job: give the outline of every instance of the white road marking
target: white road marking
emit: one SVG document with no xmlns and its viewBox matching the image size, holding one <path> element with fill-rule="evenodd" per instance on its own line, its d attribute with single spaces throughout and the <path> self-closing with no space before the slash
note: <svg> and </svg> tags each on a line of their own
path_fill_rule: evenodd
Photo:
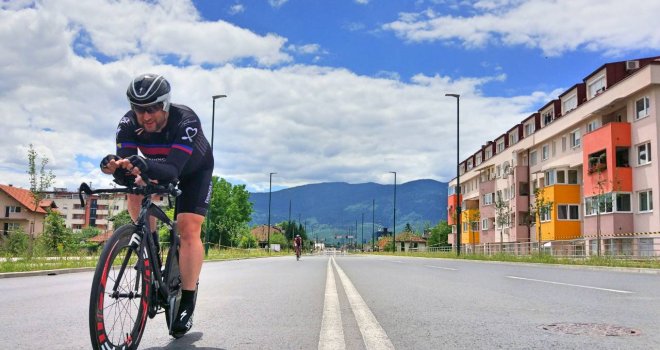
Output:
<svg viewBox="0 0 660 350">
<path fill-rule="evenodd" d="M 318 346 L 318 350 L 345 350 L 345 343 L 339 301 L 334 274 L 332 269 L 331 260 L 334 261 L 331 257 L 328 261 L 324 305 L 324 309 L 322 319 L 321 331 Z"/>
<path fill-rule="evenodd" d="M 453 268 L 444 267 L 429 265 L 424 265 L 425 267 L 441 269 L 455 271 L 457 271 L 457 269 Z"/>
<path fill-rule="evenodd" d="M 549 281 L 534 279 L 520 277 L 512 276 L 505 276 L 508 278 L 522 280 L 538 282 L 546 283 L 551 284 L 562 285 L 576 287 L 591 289 L 599 290 L 618 293 L 631 294 L 635 292 L 629 291 L 612 289 L 589 286 L 572 284 L 565 283 Z"/>
<path fill-rule="evenodd" d="M 367 350 L 384 350 L 395 349 L 385 332 L 350 280 L 332 257 L 332 262 L 339 276 L 362 335 L 365 346 Z"/>
</svg>

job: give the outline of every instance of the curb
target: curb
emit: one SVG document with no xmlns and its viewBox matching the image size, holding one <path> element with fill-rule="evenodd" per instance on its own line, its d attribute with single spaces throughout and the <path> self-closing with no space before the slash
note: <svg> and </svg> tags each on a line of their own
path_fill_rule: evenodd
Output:
<svg viewBox="0 0 660 350">
<path fill-rule="evenodd" d="M 94 271 L 96 267 L 86 267 L 84 268 L 71 268 L 65 269 L 43 270 L 34 271 L 14 272 L 0 273 L 0 279 L 9 278 L 20 277 L 43 276 L 51 276 L 63 274 L 82 272 L 90 271 Z"/>
</svg>

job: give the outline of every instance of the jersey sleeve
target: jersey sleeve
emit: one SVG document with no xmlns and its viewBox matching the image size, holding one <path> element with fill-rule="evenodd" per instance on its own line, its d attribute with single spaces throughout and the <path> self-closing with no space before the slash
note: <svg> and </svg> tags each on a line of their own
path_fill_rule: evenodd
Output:
<svg viewBox="0 0 660 350">
<path fill-rule="evenodd" d="M 135 131 L 137 125 L 135 119 L 130 117 L 130 111 L 121 119 L 117 128 L 116 135 L 116 155 L 121 158 L 125 158 L 137 154 L 137 144 L 135 136 Z"/>
<path fill-rule="evenodd" d="M 177 126 L 170 150 L 165 162 L 157 162 L 149 161 L 149 170 L 146 174 L 153 179 L 162 180 L 170 180 L 179 177 L 189 159 L 192 155 L 198 143 L 197 139 L 203 137 L 201 130 L 201 123 L 199 119 L 195 114 L 182 119 Z"/>
</svg>

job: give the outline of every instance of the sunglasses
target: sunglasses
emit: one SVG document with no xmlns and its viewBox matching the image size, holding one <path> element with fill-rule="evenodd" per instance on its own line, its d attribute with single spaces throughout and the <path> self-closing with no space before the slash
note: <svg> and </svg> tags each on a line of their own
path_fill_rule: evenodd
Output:
<svg viewBox="0 0 660 350">
<path fill-rule="evenodd" d="M 146 113 L 152 114 L 161 111 L 163 107 L 163 104 L 159 102 L 159 103 L 154 104 L 146 106 L 144 106 L 132 105 L 132 108 L 135 113 L 143 114 Z"/>
</svg>

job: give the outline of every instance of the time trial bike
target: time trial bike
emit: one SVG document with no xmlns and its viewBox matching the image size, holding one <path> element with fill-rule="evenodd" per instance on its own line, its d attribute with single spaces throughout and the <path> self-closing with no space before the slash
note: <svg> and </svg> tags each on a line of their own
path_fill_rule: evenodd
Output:
<svg viewBox="0 0 660 350">
<path fill-rule="evenodd" d="M 105 244 L 96 267 L 91 290 L 89 308 L 89 322 L 91 342 L 94 349 L 137 349 L 145 328 L 147 317 L 153 318 L 158 314 L 164 312 L 169 332 L 175 339 L 184 335 L 172 332 L 172 325 L 180 301 L 181 291 L 181 282 L 179 268 L 179 237 L 176 227 L 176 221 L 171 220 L 152 200 L 152 195 L 166 195 L 176 197 L 181 193 L 172 182 L 165 185 L 152 183 L 143 173 L 144 186 L 137 186 L 131 181 L 124 187 L 92 190 L 85 182 L 81 184 L 78 191 L 82 207 L 85 207 L 83 194 L 121 193 L 143 195 L 140 211 L 137 220 L 134 224 L 127 224 L 117 228 Z M 151 215 L 164 224 L 169 230 L 169 247 L 164 266 L 162 269 L 158 249 L 158 245 L 151 233 L 155 229 L 149 226 Z"/>
</svg>

